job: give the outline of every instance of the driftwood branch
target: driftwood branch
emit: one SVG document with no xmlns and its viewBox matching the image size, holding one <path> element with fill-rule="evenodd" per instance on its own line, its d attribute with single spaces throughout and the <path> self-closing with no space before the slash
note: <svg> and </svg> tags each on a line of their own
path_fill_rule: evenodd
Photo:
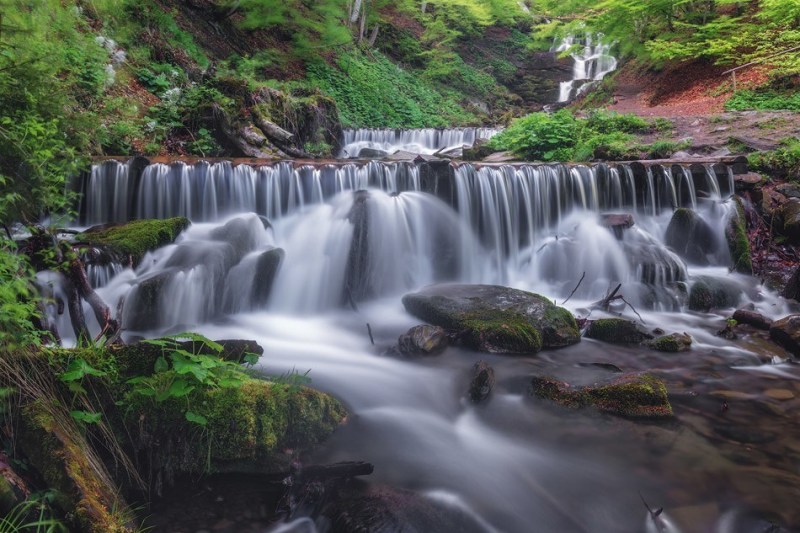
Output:
<svg viewBox="0 0 800 533">
<path fill-rule="evenodd" d="M 561 305 L 563 305 L 567 303 L 572 297 L 576 292 L 585 278 L 586 274 L 586 272 L 584 271 L 579 281 L 566 300 L 563 301 Z"/>
</svg>

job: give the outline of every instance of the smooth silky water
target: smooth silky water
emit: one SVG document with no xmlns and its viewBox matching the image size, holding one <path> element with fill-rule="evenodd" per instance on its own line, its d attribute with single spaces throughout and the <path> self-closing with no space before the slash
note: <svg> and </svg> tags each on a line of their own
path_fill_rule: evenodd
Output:
<svg viewBox="0 0 800 533">
<path fill-rule="evenodd" d="M 174 244 L 147 255 L 137 270 L 121 269 L 97 291 L 113 306 L 124 297 L 124 325 L 142 304 L 137 295 L 141 284 L 160 275 L 165 281 L 154 313 L 158 327 L 125 333 L 130 338 L 194 330 L 216 339 L 253 338 L 265 348 L 258 370 L 273 375 L 308 371 L 313 386 L 341 398 L 352 415 L 311 462 L 362 460 L 376 465 L 370 481 L 418 491 L 442 504 L 468 511 L 490 531 L 525 532 L 762 531 L 751 509 L 764 514 L 790 504 L 793 493 L 769 490 L 770 476 L 786 467 L 778 458 L 796 428 L 754 450 L 719 435 L 729 425 L 778 434 L 761 411 L 742 410 L 734 399 L 722 415 L 723 401 L 714 390 L 748 391 L 758 400 L 760 391 L 780 386 L 800 393 L 797 368 L 754 340 L 736 344 L 714 336 L 730 310 L 712 315 L 684 312 L 686 288 L 700 275 L 724 278 L 743 287 L 743 300 L 773 319 L 786 315 L 786 306 L 751 277 L 730 273 L 727 247 L 717 246 L 704 265 L 688 265 L 662 243 L 674 205 L 694 207 L 722 242 L 731 211 L 732 176 L 708 167 L 700 180 L 687 169 L 651 170 L 637 179 L 629 166 L 459 166 L 452 170 L 454 196 L 449 203 L 421 190 L 418 167 L 377 163 L 316 168 L 283 164 L 255 169 L 225 164 L 151 165 L 134 185 L 124 164 L 97 165 L 85 184 L 84 223 L 118 221 L 140 216 L 190 216 L 195 222 Z M 400 296 L 428 284 L 449 281 L 502 284 L 540 293 L 562 304 L 585 272 L 586 276 L 566 306 L 579 317 L 617 285 L 648 327 L 692 334 L 694 345 L 688 354 L 666 354 L 635 347 L 620 347 L 585 339 L 579 345 L 529 356 L 499 356 L 450 347 L 440 356 L 408 360 L 385 354 L 400 334 L 420 322 L 404 311 Z M 579 385 L 614 375 L 593 363 L 611 363 L 627 371 L 652 369 L 668 383 L 678 421 L 664 424 L 637 423 L 588 411 L 570 412 L 528 396 L 527 387 L 531 375 L 551 375 Z M 253 302 L 258 257 L 275 246 L 287 253 L 265 304 Z M 480 359 L 492 364 L 498 383 L 487 403 L 475 406 L 464 400 L 471 366 Z M 601 213 L 632 213 L 636 223 L 618 238 L 602 224 Z M 306 518 L 275 531 L 317 531 Z M 641 500 L 666 509 L 654 525 Z M 636 320 L 633 310 L 623 305 L 615 310 Z M 68 319 L 61 317 L 60 332 L 68 338 Z M 360 258 L 350 253 L 358 237 Z"/>
</svg>

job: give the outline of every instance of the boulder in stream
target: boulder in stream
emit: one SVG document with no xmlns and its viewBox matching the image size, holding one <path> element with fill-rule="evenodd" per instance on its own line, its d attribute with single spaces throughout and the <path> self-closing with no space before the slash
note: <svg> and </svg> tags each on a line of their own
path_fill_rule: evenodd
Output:
<svg viewBox="0 0 800 533">
<path fill-rule="evenodd" d="M 435 355 L 442 352 L 448 345 L 448 339 L 446 331 L 442 327 L 427 325 L 419 325 L 410 329 L 398 338 L 398 348 L 401 353 L 405 355 Z"/>
<path fill-rule="evenodd" d="M 151 251 L 174 242 L 177 238 L 190 224 L 189 220 L 183 216 L 162 220 L 138 220 L 121 224 L 106 224 L 92 227 L 74 237 L 76 242 L 102 248 L 113 257 L 117 258 L 123 263 L 129 263 L 134 266 L 139 264 L 146 252 Z"/>
<path fill-rule="evenodd" d="M 690 350 L 692 342 L 692 338 L 689 334 L 683 333 L 674 333 L 667 335 L 663 335 L 645 343 L 647 346 L 657 351 L 673 353 L 682 352 Z"/>
<path fill-rule="evenodd" d="M 697 278 L 691 287 L 689 295 L 689 309 L 695 311 L 700 311 L 707 312 L 713 309 L 735 307 L 740 301 L 743 294 L 743 290 L 741 286 L 735 282 L 725 279 L 706 276 L 702 276 Z"/>
<path fill-rule="evenodd" d="M 713 229 L 695 212 L 686 208 L 679 208 L 674 213 L 667 228 L 665 236 L 665 243 L 683 258 L 693 263 L 704 265 L 708 264 L 707 254 L 714 254 L 717 250 L 717 242 L 715 238 Z"/>
<path fill-rule="evenodd" d="M 531 383 L 531 393 L 537 397 L 553 401 L 566 407 L 575 408 L 593 406 L 604 412 L 628 418 L 672 418 L 672 408 L 668 400 L 666 388 L 663 382 L 650 374 L 630 373 L 597 384 L 581 387 L 576 387 L 549 377 L 533 377 Z"/>
<path fill-rule="evenodd" d="M 494 370 L 489 364 L 484 361 L 478 361 L 472 368 L 472 377 L 468 392 L 469 399 L 474 403 L 479 403 L 487 398 L 493 389 L 495 382 L 495 375 Z"/>
<path fill-rule="evenodd" d="M 618 318 L 608 318 L 591 321 L 585 333 L 585 337 L 606 342 L 616 344 L 637 344 L 653 338 L 651 334 L 634 321 Z"/>
<path fill-rule="evenodd" d="M 773 324 L 772 320 L 755 311 L 746 309 L 738 309 L 733 315 L 732 317 L 737 323 L 749 325 L 757 329 L 765 330 L 769 330 Z"/>
<path fill-rule="evenodd" d="M 432 324 L 437 325 L 456 335 L 465 345 L 474 349 L 494 353 L 533 353 L 545 348 L 559 348 L 580 342 L 580 334 L 575 319 L 569 311 L 555 305 L 543 296 L 520 290 L 499 286 L 481 285 L 442 284 L 428 287 L 418 292 L 405 295 L 402 300 L 405 307 L 411 314 Z"/>
<path fill-rule="evenodd" d="M 800 314 L 794 314 L 773 322 L 770 328 L 770 337 L 777 343 L 782 346 L 796 357 L 800 356 Z"/>
<path fill-rule="evenodd" d="M 782 233 L 788 237 L 794 242 L 800 241 L 800 199 L 796 198 L 791 198 L 782 206 L 783 229 Z"/>
<path fill-rule="evenodd" d="M 726 226 L 725 235 L 733 265 L 734 271 L 745 274 L 752 275 L 753 271 L 750 243 L 746 229 L 746 217 L 744 207 L 741 200 L 737 197 L 733 200 L 736 208 L 730 217 Z"/>
<path fill-rule="evenodd" d="M 271 248 L 260 255 L 256 264 L 256 274 L 254 278 L 253 291 L 252 299 L 255 306 L 264 306 L 269 298 L 276 275 L 285 256 L 284 250 L 280 248 Z"/>
</svg>

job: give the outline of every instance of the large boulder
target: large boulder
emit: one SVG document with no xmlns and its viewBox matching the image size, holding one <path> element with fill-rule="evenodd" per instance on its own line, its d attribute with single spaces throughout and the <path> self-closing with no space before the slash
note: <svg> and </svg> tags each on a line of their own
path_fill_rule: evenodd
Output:
<svg viewBox="0 0 800 533">
<path fill-rule="evenodd" d="M 537 397 L 553 401 L 566 407 L 575 408 L 593 406 L 604 412 L 629 418 L 667 418 L 672 416 L 672 409 L 667 396 L 666 388 L 663 382 L 650 374 L 638 374 L 634 373 L 620 376 L 604 382 L 584 387 L 574 387 L 566 383 L 547 377 L 533 377 L 531 384 L 531 393 Z"/>
<path fill-rule="evenodd" d="M 731 215 L 725 230 L 725 235 L 733 265 L 733 269 L 737 272 L 748 274 L 753 274 L 750 243 L 746 229 L 746 218 L 743 204 L 739 198 L 734 199 L 736 209 Z"/>
<path fill-rule="evenodd" d="M 794 315 L 790 315 L 779 320 L 773 322 L 770 328 L 770 337 L 777 343 L 796 356 L 800 356 L 800 313 Z"/>
<path fill-rule="evenodd" d="M 791 198 L 782 206 L 783 229 L 782 233 L 794 242 L 800 241 L 800 199 L 796 198 Z"/>
<path fill-rule="evenodd" d="M 692 342 L 692 337 L 685 333 L 674 333 L 667 335 L 663 335 L 655 339 L 646 342 L 646 345 L 657 351 L 673 353 L 682 352 L 690 350 Z"/>
<path fill-rule="evenodd" d="M 162 220 L 138 220 L 122 224 L 108 224 L 92 227 L 79 234 L 75 238 L 76 243 L 84 244 L 102 249 L 120 262 L 137 266 L 146 253 L 174 242 L 177 238 L 190 224 L 189 220 L 183 216 Z"/>
<path fill-rule="evenodd" d="M 533 353 L 545 348 L 559 348 L 580 342 L 580 334 L 574 317 L 565 309 L 558 307 L 542 296 L 525 291 L 499 286 L 479 285 L 443 284 L 429 287 L 403 297 L 403 305 L 413 315 L 429 323 L 440 326 L 457 335 L 465 345 L 478 350 L 496 353 Z"/>
<path fill-rule="evenodd" d="M 590 323 L 585 333 L 585 337 L 610 343 L 619 344 L 637 344 L 653 338 L 652 334 L 645 330 L 636 322 L 619 318 L 596 319 Z"/>
<path fill-rule="evenodd" d="M 720 278 L 716 278 L 707 276 L 703 276 L 696 279 L 691 287 L 689 295 L 689 309 L 695 311 L 700 311 L 707 312 L 713 309 L 721 309 L 735 307 L 739 302 L 743 294 L 743 290 L 740 285 L 732 281 Z"/>
<path fill-rule="evenodd" d="M 690 209 L 680 208 L 674 212 L 666 231 L 665 243 L 683 258 L 693 263 L 704 265 L 709 264 L 708 255 L 717 253 L 717 242 L 712 228 L 696 213 Z"/>
<path fill-rule="evenodd" d="M 271 248 L 260 255 L 256 264 L 256 275 L 254 279 L 252 301 L 255 306 L 262 306 L 266 304 L 273 287 L 273 282 L 277 274 L 281 264 L 285 256 L 284 250 L 280 248 Z"/>
</svg>

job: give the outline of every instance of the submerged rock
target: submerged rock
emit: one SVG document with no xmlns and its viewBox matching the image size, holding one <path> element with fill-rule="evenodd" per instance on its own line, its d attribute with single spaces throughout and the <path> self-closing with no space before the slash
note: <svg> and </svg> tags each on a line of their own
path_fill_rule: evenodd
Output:
<svg viewBox="0 0 800 533">
<path fill-rule="evenodd" d="M 732 317 L 737 323 L 746 324 L 762 330 L 769 330 L 773 324 L 772 320 L 755 311 L 744 309 L 740 309 L 735 311 Z"/>
<path fill-rule="evenodd" d="M 686 208 L 679 208 L 674 213 L 667 228 L 665 236 L 665 243 L 683 258 L 694 263 L 704 265 L 709 263 L 707 255 L 717 253 L 717 243 L 713 230 L 696 212 Z"/>
<path fill-rule="evenodd" d="M 626 374 L 608 381 L 584 387 L 573 387 L 566 383 L 547 377 L 533 377 L 531 384 L 531 392 L 537 397 L 553 401 L 567 407 L 574 408 L 593 406 L 604 412 L 630 418 L 667 418 L 672 416 L 672 408 L 669 402 L 665 385 L 662 381 L 649 374 Z"/>
<path fill-rule="evenodd" d="M 616 344 L 637 344 L 653 338 L 653 335 L 646 331 L 636 322 L 619 318 L 609 318 L 591 321 L 586 331 L 585 336 L 593 339 Z"/>
<path fill-rule="evenodd" d="M 782 346 L 796 357 L 800 356 L 800 314 L 795 314 L 783 318 L 772 323 L 770 330 L 770 337 L 777 343 Z"/>
<path fill-rule="evenodd" d="M 689 295 L 689 309 L 695 311 L 700 311 L 707 312 L 713 309 L 735 307 L 741 299 L 743 291 L 740 285 L 732 281 L 724 279 L 703 276 L 696 279 L 695 283 L 692 284 Z"/>
<path fill-rule="evenodd" d="M 410 313 L 421 319 L 444 328 L 457 335 L 464 344 L 477 350 L 495 353 L 533 353 L 545 348 L 557 348 L 580 342 L 580 334 L 574 317 L 565 309 L 558 307 L 542 296 L 528 292 L 500 286 L 444 284 L 429 287 L 403 297 L 403 304 Z"/>
<path fill-rule="evenodd" d="M 692 342 L 692 337 L 685 333 L 672 333 L 674 334 L 664 335 L 647 342 L 646 345 L 658 351 L 674 353 L 687 351 L 690 350 Z"/>
<path fill-rule="evenodd" d="M 448 339 L 446 331 L 442 327 L 427 325 L 419 325 L 410 329 L 398 338 L 398 348 L 401 353 L 407 355 L 435 355 L 442 352 L 448 345 Z"/>
<path fill-rule="evenodd" d="M 489 364 L 484 361 L 478 361 L 472 368 L 472 377 L 468 392 L 468 396 L 471 401 L 475 403 L 479 403 L 487 398 L 493 389 L 495 382 L 495 376 L 494 369 Z"/>
</svg>

